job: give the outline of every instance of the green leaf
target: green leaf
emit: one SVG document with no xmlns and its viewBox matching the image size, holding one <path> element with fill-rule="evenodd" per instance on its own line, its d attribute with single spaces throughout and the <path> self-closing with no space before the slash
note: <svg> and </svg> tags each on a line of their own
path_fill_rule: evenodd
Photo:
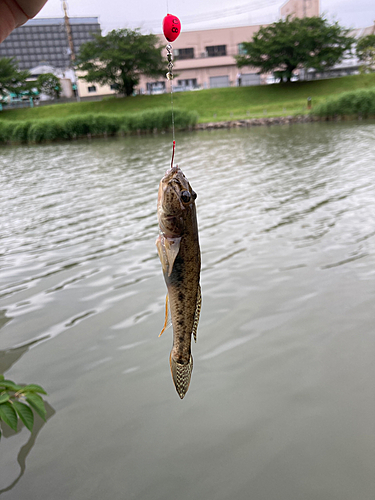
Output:
<svg viewBox="0 0 375 500">
<path fill-rule="evenodd" d="M 40 386 L 36 384 L 30 384 L 23 387 L 22 390 L 24 392 L 29 391 L 27 392 L 40 393 L 46 395 L 48 395 L 47 394 L 44 389 Z"/>
<path fill-rule="evenodd" d="M 22 421 L 26 427 L 29 431 L 32 431 L 33 427 L 34 420 L 34 416 L 32 411 L 29 406 L 23 403 L 17 401 L 13 401 L 13 406 Z"/>
<path fill-rule="evenodd" d="M 9 402 L 7 402 L 3 404 L 0 404 L 0 418 L 10 427 L 15 431 L 17 430 L 17 424 L 18 420 L 16 412 L 12 406 Z"/>
<path fill-rule="evenodd" d="M 10 397 L 9 394 L 5 393 L 1 395 L 0 396 L 0 404 L 4 403 L 8 401 Z"/>
<path fill-rule="evenodd" d="M 3 379 L 4 381 L 4 375 L 0 374 L 0 383 Z"/>
<path fill-rule="evenodd" d="M 0 381 L 0 387 L 3 387 L 12 391 L 15 392 L 20 391 L 18 390 L 22 389 L 22 386 L 16 384 L 12 381 L 8 380 L 2 380 L 4 381 Z"/>
<path fill-rule="evenodd" d="M 29 393 L 31 394 L 27 394 L 26 399 L 27 403 L 36 411 L 43 420 L 46 420 L 45 415 L 46 417 L 46 411 L 43 399 L 39 395 L 34 393 Z"/>
</svg>

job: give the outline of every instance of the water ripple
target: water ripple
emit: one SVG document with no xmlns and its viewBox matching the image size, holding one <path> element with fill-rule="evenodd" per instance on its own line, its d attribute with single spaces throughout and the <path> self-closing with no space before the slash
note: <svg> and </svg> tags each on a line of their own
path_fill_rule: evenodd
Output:
<svg viewBox="0 0 375 500">
<path fill-rule="evenodd" d="M 75 328 L 115 310 L 114 317 L 106 320 L 105 330 L 115 331 L 134 328 L 163 312 L 163 294 L 153 292 L 154 278 L 161 273 L 154 242 L 157 235 L 156 200 L 159 180 L 168 166 L 170 155 L 170 139 L 166 136 L 136 137 L 114 140 L 3 149 L 0 165 L 2 196 L 0 200 L 1 254 L 0 296 L 4 303 L 1 310 L 12 320 L 1 325 L 15 344 L 46 336 L 53 338 L 59 333 Z M 375 144 L 374 123 L 355 126 L 336 126 L 332 134 L 325 124 L 189 134 L 180 134 L 176 159 L 198 194 L 197 204 L 202 252 L 203 278 L 213 290 L 230 281 L 240 268 L 258 283 L 266 276 L 274 284 L 277 275 L 309 269 L 333 271 L 361 262 L 363 273 L 371 273 L 366 265 L 374 256 L 373 246 L 375 207 L 373 192 L 375 174 L 370 157 Z M 23 318 L 31 318 L 32 330 L 17 328 Z M 147 297 L 147 303 L 137 307 L 140 289 Z M 69 304 L 65 312 L 60 304 Z"/>
</svg>

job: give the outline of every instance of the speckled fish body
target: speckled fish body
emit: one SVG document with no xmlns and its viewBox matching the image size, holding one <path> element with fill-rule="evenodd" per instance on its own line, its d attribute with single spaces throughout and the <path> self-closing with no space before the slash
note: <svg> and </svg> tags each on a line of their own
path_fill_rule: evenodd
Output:
<svg viewBox="0 0 375 500">
<path fill-rule="evenodd" d="M 170 364 L 174 385 L 181 399 L 185 396 L 189 386 L 193 365 L 193 360 L 191 352 L 191 337 L 196 335 L 201 305 L 200 274 L 201 262 L 195 201 L 197 195 L 192 189 L 189 182 L 179 167 L 174 167 L 167 171 L 160 183 L 158 197 L 158 208 L 159 236 L 156 241 L 157 248 L 162 265 L 164 277 L 168 290 L 166 310 L 169 302 L 173 332 L 173 345 L 170 355 Z"/>
</svg>

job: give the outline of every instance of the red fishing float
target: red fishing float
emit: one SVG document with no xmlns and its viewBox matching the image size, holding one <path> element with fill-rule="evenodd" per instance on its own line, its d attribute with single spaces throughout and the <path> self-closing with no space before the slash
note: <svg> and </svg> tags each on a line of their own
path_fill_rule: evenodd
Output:
<svg viewBox="0 0 375 500">
<path fill-rule="evenodd" d="M 181 23 L 178 17 L 171 14 L 168 14 L 164 17 L 163 22 L 163 31 L 165 38 L 170 42 L 174 42 L 172 41 L 176 40 L 180 33 L 181 29 Z"/>
</svg>

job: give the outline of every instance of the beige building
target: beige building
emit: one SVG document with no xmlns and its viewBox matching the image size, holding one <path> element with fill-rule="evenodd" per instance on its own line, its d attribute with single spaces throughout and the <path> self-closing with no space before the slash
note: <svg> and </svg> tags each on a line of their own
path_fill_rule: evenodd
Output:
<svg viewBox="0 0 375 500">
<path fill-rule="evenodd" d="M 83 76 L 83 72 L 76 71 L 77 80 L 78 94 L 83 99 L 108 96 L 116 93 L 114 89 L 112 89 L 110 85 L 100 85 L 96 83 L 90 83 L 78 77 Z"/>
<path fill-rule="evenodd" d="M 261 84 L 261 78 L 255 68 L 245 68 L 240 71 L 238 70 L 234 56 L 241 54 L 243 41 L 250 41 L 255 33 L 260 29 L 261 25 L 251 26 L 216 29 L 198 31 L 182 32 L 176 41 L 172 42 L 174 57 L 174 86 L 179 89 L 192 88 L 206 88 L 225 87 L 238 85 L 240 81 L 242 85 L 257 85 Z M 164 89 L 166 80 L 162 78 L 157 82 L 142 76 L 138 89 L 142 92 L 147 92 L 153 89 Z M 163 35 L 159 35 L 162 45 L 168 44 Z M 167 59 L 166 61 L 166 73 L 167 71 Z M 165 49 L 165 58 L 167 53 Z"/>
<path fill-rule="evenodd" d="M 281 6 L 280 10 L 280 14 L 283 19 L 288 16 L 301 18 L 306 17 L 320 16 L 320 0 L 289 0 Z"/>
<path fill-rule="evenodd" d="M 252 40 L 254 34 L 260 29 L 261 25 L 249 26 L 185 32 L 183 31 L 173 44 L 174 58 L 174 72 L 176 76 L 174 82 L 175 90 L 190 88 L 209 88 L 235 86 L 240 84 L 244 86 L 261 84 L 266 82 L 268 76 L 258 74 L 258 69 L 249 67 L 238 70 L 234 56 L 241 54 L 243 42 Z M 320 16 L 320 0 L 290 0 L 281 6 L 280 13 L 281 17 L 303 17 Z M 138 87 L 138 91 L 142 92 L 163 91 L 166 87 L 166 79 L 155 81 L 143 76 Z M 162 45 L 167 43 L 163 35 L 159 35 Z"/>
</svg>

